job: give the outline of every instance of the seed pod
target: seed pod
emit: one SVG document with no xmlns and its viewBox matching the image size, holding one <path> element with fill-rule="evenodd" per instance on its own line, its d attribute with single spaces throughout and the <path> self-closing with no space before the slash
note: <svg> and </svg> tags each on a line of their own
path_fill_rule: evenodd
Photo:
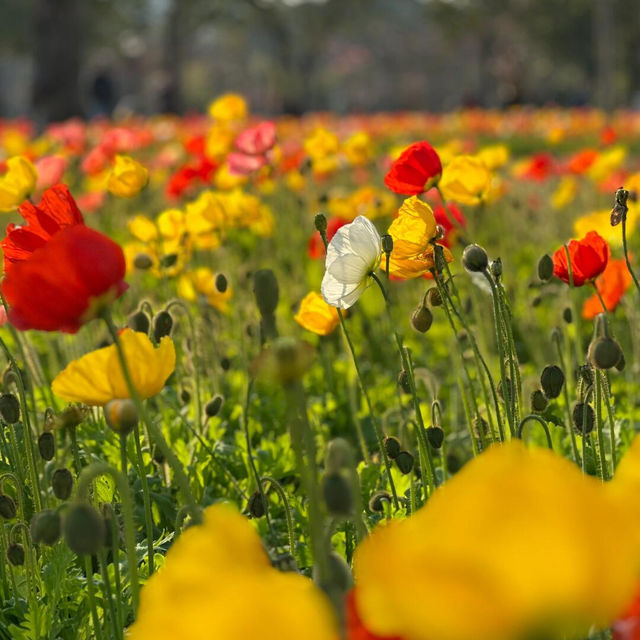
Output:
<svg viewBox="0 0 640 640">
<path fill-rule="evenodd" d="M 427 439 L 429 443 L 433 448 L 438 449 L 442 446 L 444 439 L 444 432 L 442 428 L 438 426 L 427 427 L 426 431 Z"/>
<path fill-rule="evenodd" d="M 7 393 L 0 395 L 0 415 L 7 424 L 14 424 L 18 422 L 20 418 L 20 405 L 18 399 L 12 394 Z"/>
<path fill-rule="evenodd" d="M 342 473 L 338 471 L 332 471 L 325 474 L 322 480 L 322 492 L 327 509 L 330 515 L 340 518 L 344 518 L 348 517 L 352 514 L 354 501 L 352 487 L 348 478 Z"/>
<path fill-rule="evenodd" d="M 61 529 L 61 520 L 59 512 L 47 509 L 40 512 L 33 517 L 30 527 L 31 537 L 35 545 L 40 543 L 51 546 L 56 543 L 60 537 Z"/>
<path fill-rule="evenodd" d="M 567 324 L 571 324 L 573 320 L 571 308 L 567 307 L 563 310 L 563 319 Z"/>
<path fill-rule="evenodd" d="M 383 252 L 387 253 L 391 253 L 393 250 L 393 237 L 389 234 L 385 234 L 381 236 L 381 243 Z"/>
<path fill-rule="evenodd" d="M 391 503 L 392 498 L 390 493 L 386 491 L 382 490 L 374 493 L 370 498 L 368 505 L 370 511 L 378 513 L 384 511 L 384 502 Z"/>
<path fill-rule="evenodd" d="M 4 494 L 0 494 L 0 517 L 5 519 L 10 520 L 16 517 L 17 513 L 17 509 L 14 500 L 9 496 Z"/>
<path fill-rule="evenodd" d="M 215 284 L 216 290 L 220 293 L 226 293 L 228 286 L 228 280 L 224 273 L 217 273 L 215 280 Z"/>
<path fill-rule="evenodd" d="M 247 510 L 251 517 L 258 519 L 263 517 L 266 513 L 264 501 L 262 496 L 260 492 L 256 490 L 249 498 L 247 506 Z"/>
<path fill-rule="evenodd" d="M 150 324 L 151 324 L 149 316 L 143 310 L 139 310 L 129 315 L 127 320 L 127 324 L 132 330 L 136 332 L 140 332 L 148 335 L 150 328 Z"/>
<path fill-rule="evenodd" d="M 40 455 L 43 460 L 48 461 L 52 460 L 55 454 L 55 438 L 53 434 L 49 431 L 43 431 L 38 438 L 38 448 Z"/>
<path fill-rule="evenodd" d="M 543 282 L 548 282 L 553 276 L 554 266 L 552 258 L 549 255 L 545 254 L 540 259 L 537 266 L 538 275 L 539 279 Z"/>
<path fill-rule="evenodd" d="M 411 393 L 411 386 L 408 373 L 404 370 L 402 370 L 398 373 L 397 382 L 398 386 L 403 392 L 407 394 Z"/>
<path fill-rule="evenodd" d="M 153 263 L 152 258 L 148 254 L 144 253 L 138 253 L 134 258 L 133 263 L 135 268 L 139 270 L 147 270 L 152 267 Z"/>
<path fill-rule="evenodd" d="M 52 476 L 52 489 L 56 498 L 60 500 L 66 500 L 70 497 L 73 487 L 74 481 L 71 472 L 66 468 L 61 468 L 55 470 Z"/>
<path fill-rule="evenodd" d="M 488 257 L 486 252 L 483 248 L 476 244 L 470 244 L 465 249 L 463 253 L 462 260 L 463 265 L 469 272 L 483 272 L 488 266 Z"/>
<path fill-rule="evenodd" d="M 565 377 L 561 368 L 555 365 L 548 365 L 543 370 L 540 379 L 541 388 L 548 399 L 555 399 L 560 395 L 565 381 Z"/>
<path fill-rule="evenodd" d="M 25 561 L 25 553 L 24 548 L 21 544 L 17 543 L 11 543 L 7 548 L 6 554 L 7 560 L 12 566 L 23 566 Z"/>
<path fill-rule="evenodd" d="M 588 359 L 594 367 L 604 370 L 612 368 L 616 366 L 622 356 L 622 351 L 617 341 L 610 337 L 600 337 L 590 343 L 588 354 Z"/>
<path fill-rule="evenodd" d="M 207 417 L 211 418 L 216 416 L 220 411 L 224 402 L 223 396 L 217 393 L 205 406 L 205 413 Z"/>
<path fill-rule="evenodd" d="M 396 464 L 399 470 L 404 474 L 409 474 L 413 470 L 414 462 L 414 456 L 410 452 L 406 451 L 401 451 L 395 459 Z"/>
<path fill-rule="evenodd" d="M 410 322 L 414 330 L 421 333 L 426 333 L 432 325 L 433 319 L 433 314 L 428 308 L 421 306 L 414 310 L 411 315 Z"/>
<path fill-rule="evenodd" d="M 94 555 L 99 551 L 105 541 L 105 527 L 104 520 L 99 512 L 91 504 L 78 502 L 69 508 L 64 517 L 63 528 L 64 539 L 69 548 L 78 555 Z"/>
<path fill-rule="evenodd" d="M 548 399 L 542 391 L 538 389 L 534 391 L 531 395 L 531 409 L 533 413 L 540 413 L 544 412 L 548 405 Z"/>
<path fill-rule="evenodd" d="M 272 270 L 268 269 L 262 269 L 255 272 L 253 278 L 254 284 L 253 289 L 257 305 L 261 316 L 270 316 L 274 314 L 278 304 L 279 298 L 279 288 L 277 280 Z"/>
<path fill-rule="evenodd" d="M 593 430 L 595 422 L 595 413 L 593 408 L 589 405 L 585 403 L 579 403 L 574 406 L 572 417 L 573 423 L 575 430 L 582 435 L 584 428 L 584 433 L 588 434 Z"/>
<path fill-rule="evenodd" d="M 109 428 L 123 437 L 132 431 L 138 423 L 139 417 L 135 403 L 130 399 L 115 399 L 108 402 L 103 408 L 105 420 Z"/>
<path fill-rule="evenodd" d="M 385 437 L 384 443 L 385 449 L 387 454 L 389 458 L 393 459 L 397 458 L 401 451 L 401 446 L 400 442 L 397 438 L 393 436 Z"/>
<path fill-rule="evenodd" d="M 165 310 L 161 310 L 154 318 L 153 333 L 155 342 L 159 343 L 162 337 L 170 335 L 173 325 L 173 319 L 170 313 Z"/>
</svg>

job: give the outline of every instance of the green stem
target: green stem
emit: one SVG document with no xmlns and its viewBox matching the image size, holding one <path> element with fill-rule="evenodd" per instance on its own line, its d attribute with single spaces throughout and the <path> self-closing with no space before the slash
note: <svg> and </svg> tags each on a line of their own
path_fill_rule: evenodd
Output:
<svg viewBox="0 0 640 640">
<path fill-rule="evenodd" d="M 610 429 L 611 462 L 611 476 L 614 476 L 616 465 L 616 454 L 615 431 L 615 421 L 613 412 L 613 408 L 611 400 L 610 383 L 608 373 L 604 372 L 600 372 L 603 377 L 602 386 Z"/>
<path fill-rule="evenodd" d="M 522 441 L 523 435 L 523 430 L 526 423 L 533 420 L 538 422 L 542 427 L 545 433 L 547 441 L 548 448 L 553 450 L 553 445 L 551 435 L 548 426 L 546 422 L 541 416 L 534 414 L 529 414 L 520 421 L 516 431 L 516 437 Z"/>
<path fill-rule="evenodd" d="M 566 429 L 570 437 L 571 444 L 574 461 L 579 465 L 581 465 L 580 457 L 578 451 L 576 438 L 572 424 L 572 416 L 568 388 L 568 379 L 567 370 L 565 366 L 564 357 L 562 351 L 562 346 L 560 342 L 560 334 L 559 331 L 553 333 L 553 342 L 555 343 L 561 368 L 565 374 L 565 381 L 563 385 L 564 403 L 567 416 L 567 427 Z"/>
<path fill-rule="evenodd" d="M 279 496 L 285 510 L 285 517 L 287 526 L 288 540 L 291 555 L 295 560 L 296 556 L 296 549 L 294 528 L 292 514 L 292 510 L 285 492 L 281 484 L 273 477 L 265 475 L 261 479 L 261 486 L 266 482 L 269 482 Z"/>
<path fill-rule="evenodd" d="M 146 534 L 147 540 L 148 573 L 149 578 L 154 572 L 154 540 L 151 501 L 147 477 L 141 447 L 139 426 L 136 424 L 133 432 L 136 455 L 136 462 L 138 475 L 141 481 Z"/>
<path fill-rule="evenodd" d="M 597 296 L 600 303 L 605 314 L 608 313 L 608 310 L 601 294 L 594 280 L 591 283 Z"/>
<path fill-rule="evenodd" d="M 111 622 L 115 639 L 119 639 L 122 637 L 121 628 L 118 623 L 117 616 L 113 600 L 110 579 L 108 574 L 106 556 L 103 549 L 99 554 L 99 561 L 103 585 L 104 599 L 107 603 L 109 610 L 109 615 Z"/>
<path fill-rule="evenodd" d="M 88 598 L 90 607 L 91 615 L 93 621 L 94 633 L 97 640 L 102 640 L 103 634 L 98 615 L 94 588 L 92 563 L 90 555 L 85 555 L 84 559 L 87 584 Z"/>
<path fill-rule="evenodd" d="M 604 483 L 608 476 L 607 467 L 604 439 L 601 401 L 602 403 L 602 381 L 598 369 L 595 372 L 595 404 L 596 424 L 598 447 L 600 456 L 601 478 Z"/>
</svg>

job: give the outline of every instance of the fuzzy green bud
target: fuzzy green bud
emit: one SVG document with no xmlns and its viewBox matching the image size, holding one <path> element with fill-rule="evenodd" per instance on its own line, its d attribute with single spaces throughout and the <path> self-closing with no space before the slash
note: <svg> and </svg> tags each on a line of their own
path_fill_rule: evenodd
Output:
<svg viewBox="0 0 640 640">
<path fill-rule="evenodd" d="M 155 315 L 153 326 L 153 336 L 156 343 L 159 343 L 162 337 L 170 335 L 173 327 L 173 319 L 170 313 L 165 310 L 163 310 Z"/>
<path fill-rule="evenodd" d="M 59 468 L 54 471 L 51 482 L 53 492 L 56 498 L 60 500 L 68 500 L 72 492 L 74 482 L 72 474 L 68 468 Z"/>
<path fill-rule="evenodd" d="M 544 254 L 540 259 L 537 266 L 538 277 L 542 282 L 546 282 L 550 281 L 553 276 L 554 266 L 552 258 L 548 254 Z"/>
<path fill-rule="evenodd" d="M 253 289 L 256 301 L 260 314 L 264 317 L 273 315 L 277 307 L 279 299 L 279 288 L 277 280 L 272 270 L 268 269 L 262 269 L 255 272 L 253 278 Z"/>
<path fill-rule="evenodd" d="M 13 543 L 8 545 L 6 553 L 7 561 L 13 566 L 23 566 L 25 561 L 25 553 L 24 548 L 21 544 L 17 543 Z"/>
<path fill-rule="evenodd" d="M 543 391 L 538 389 L 531 393 L 531 409 L 533 413 L 540 413 L 544 412 L 548 405 L 548 400 Z"/>
<path fill-rule="evenodd" d="M 215 280 L 215 284 L 216 290 L 220 293 L 225 293 L 228 288 L 228 280 L 224 273 L 217 273 Z"/>
<path fill-rule="evenodd" d="M 471 244 L 466 247 L 462 256 L 462 261 L 464 268 L 471 272 L 483 272 L 487 269 L 489 262 L 487 253 L 483 248 L 476 244 Z"/>
<path fill-rule="evenodd" d="M 32 541 L 36 544 L 43 544 L 51 546 L 59 540 L 61 531 L 61 519 L 58 512 L 49 509 L 45 509 L 34 516 L 31 522 L 30 529 Z"/>
<path fill-rule="evenodd" d="M 432 447 L 436 449 L 440 449 L 443 443 L 444 439 L 444 432 L 442 428 L 437 426 L 433 426 L 426 429 L 427 440 Z"/>
<path fill-rule="evenodd" d="M 338 471 L 330 471 L 323 476 L 322 483 L 322 494 L 329 514 L 338 518 L 348 518 L 352 513 L 354 503 L 352 485 L 346 475 Z"/>
<path fill-rule="evenodd" d="M 410 324 L 415 331 L 422 333 L 426 333 L 431 327 L 433 320 L 433 314 L 427 307 L 421 306 L 413 311 L 410 318 Z"/>
<path fill-rule="evenodd" d="M 387 454 L 390 459 L 396 459 L 402 450 L 400 441 L 395 436 L 389 436 L 384 439 L 384 446 Z"/>
<path fill-rule="evenodd" d="M 9 496 L 5 494 L 0 494 L 0 517 L 5 519 L 10 520 L 16 517 L 17 513 L 17 509 L 14 500 Z"/>
<path fill-rule="evenodd" d="M 327 220 L 325 215 L 319 212 L 314 219 L 314 224 L 317 231 L 322 235 L 326 233 L 327 227 Z"/>
<path fill-rule="evenodd" d="M 87 503 L 78 502 L 70 507 L 65 514 L 63 525 L 63 531 L 65 542 L 72 551 L 78 555 L 94 555 L 102 548 L 105 538 L 105 526 L 103 517 L 94 507 Z"/>
<path fill-rule="evenodd" d="M 141 310 L 139 310 L 131 314 L 130 314 L 127 320 L 127 324 L 133 331 L 143 333 L 148 335 L 150 328 L 151 323 L 148 314 Z"/>
<path fill-rule="evenodd" d="M 370 511 L 372 512 L 379 513 L 384 511 L 384 502 L 391 504 L 391 494 L 386 491 L 382 490 L 376 492 L 370 497 L 368 505 Z"/>
<path fill-rule="evenodd" d="M 579 403 L 574 406 L 572 414 L 573 425 L 576 431 L 581 434 L 584 433 L 588 434 L 593 430 L 595 422 L 595 413 L 593 408 L 589 405 L 585 403 Z"/>
<path fill-rule="evenodd" d="M 115 399 L 108 402 L 103 408 L 106 423 L 110 429 L 122 436 L 125 436 L 133 430 L 138 423 L 139 418 L 137 409 L 134 402 L 130 399 Z"/>
<path fill-rule="evenodd" d="M 588 359 L 594 367 L 604 370 L 612 368 L 616 366 L 622 357 L 622 351 L 620 346 L 616 340 L 610 337 L 600 337 L 590 343 L 588 354 Z"/>
<path fill-rule="evenodd" d="M 565 376 L 561 368 L 556 365 L 548 365 L 543 370 L 540 379 L 540 383 L 545 396 L 549 399 L 555 399 L 560 395 L 565 381 Z"/>
<path fill-rule="evenodd" d="M 52 432 L 48 431 L 44 431 L 39 435 L 37 443 L 39 452 L 42 459 L 46 461 L 52 460 L 55 454 L 55 438 Z"/>
<path fill-rule="evenodd" d="M 18 422 L 20 418 L 20 405 L 18 399 L 12 394 L 7 393 L 0 395 L 0 415 L 7 424 L 14 424 Z"/>
<path fill-rule="evenodd" d="M 405 475 L 410 473 L 413 469 L 414 465 L 414 456 L 410 452 L 406 451 L 401 451 L 395 459 L 396 464 L 399 470 Z"/>
<path fill-rule="evenodd" d="M 220 411 L 224 403 L 224 399 L 222 395 L 216 394 L 213 398 L 206 403 L 205 408 L 205 413 L 208 418 L 216 417 Z"/>
</svg>

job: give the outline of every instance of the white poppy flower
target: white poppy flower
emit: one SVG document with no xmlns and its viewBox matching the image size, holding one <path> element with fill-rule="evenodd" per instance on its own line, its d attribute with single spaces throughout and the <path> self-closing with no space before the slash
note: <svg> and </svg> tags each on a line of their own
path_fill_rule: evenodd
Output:
<svg viewBox="0 0 640 640">
<path fill-rule="evenodd" d="M 321 292 L 324 299 L 329 305 L 343 309 L 347 309 L 353 305 L 364 291 L 372 283 L 371 273 L 377 269 L 380 263 L 382 253 L 381 244 L 381 238 L 372 222 L 363 216 L 359 216 L 351 223 L 340 227 L 328 245 L 325 266 L 325 272 L 321 287 Z"/>
</svg>

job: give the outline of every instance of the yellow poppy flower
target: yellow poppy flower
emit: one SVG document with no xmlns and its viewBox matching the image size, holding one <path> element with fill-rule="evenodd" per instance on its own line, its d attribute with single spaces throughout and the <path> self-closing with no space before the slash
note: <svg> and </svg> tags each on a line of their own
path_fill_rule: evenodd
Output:
<svg viewBox="0 0 640 640">
<path fill-rule="evenodd" d="M 339 323 L 339 316 L 336 308 L 326 303 L 321 294 L 314 292 L 309 292 L 302 301 L 298 312 L 294 318 L 298 324 L 305 329 L 318 335 L 325 336 L 330 334 Z"/>
<path fill-rule="evenodd" d="M 217 171 L 214 177 L 214 183 L 217 188 L 224 191 L 227 190 L 231 190 L 243 185 L 248 181 L 248 176 L 240 174 L 235 174 L 231 172 L 228 164 L 223 164 Z"/>
<path fill-rule="evenodd" d="M 308 156 L 314 160 L 319 160 L 327 158 L 336 154 L 339 148 L 339 141 L 337 136 L 333 133 L 325 128 L 319 127 L 312 132 L 304 141 L 304 148 Z"/>
<path fill-rule="evenodd" d="M 571 176 L 564 176 L 561 180 L 557 187 L 551 196 L 551 204 L 554 209 L 559 210 L 563 209 L 574 200 L 577 190 L 577 186 L 576 179 Z"/>
<path fill-rule="evenodd" d="M 22 156 L 14 156 L 7 160 L 8 171 L 0 178 L 0 211 L 7 212 L 16 209 L 32 192 L 35 188 L 37 179 L 37 171 L 31 162 L 26 158 Z"/>
<path fill-rule="evenodd" d="M 599 154 L 593 163 L 588 169 L 587 174 L 595 183 L 604 180 L 623 164 L 628 152 L 626 148 L 622 146 L 615 146 Z"/>
<path fill-rule="evenodd" d="M 149 218 L 141 214 L 139 214 L 127 223 L 127 227 L 130 233 L 137 239 L 144 243 L 151 242 L 157 238 L 158 234 L 158 229 L 155 223 Z"/>
<path fill-rule="evenodd" d="M 129 156 L 121 155 L 116 155 L 115 162 L 107 181 L 107 188 L 109 192 L 118 197 L 125 198 L 130 198 L 134 197 L 147 185 L 149 177 L 147 169 L 140 163 Z"/>
<path fill-rule="evenodd" d="M 373 154 L 373 143 L 369 134 L 363 131 L 360 131 L 353 134 L 344 141 L 343 148 L 344 153 L 349 163 L 355 166 L 362 166 L 371 161 Z"/>
<path fill-rule="evenodd" d="M 211 306 L 224 313 L 229 312 L 229 301 L 233 294 L 231 287 L 227 287 L 224 291 L 220 291 L 216 285 L 216 275 L 210 268 L 202 267 L 182 274 L 179 278 L 177 288 L 177 293 L 179 297 L 189 301 L 195 301 L 199 296 L 203 296 Z"/>
<path fill-rule="evenodd" d="M 623 478 L 603 485 L 600 481 L 583 475 L 574 464 L 546 449 L 528 449 L 519 440 L 495 446 L 472 461 L 442 487 L 415 516 L 380 527 L 356 549 L 355 562 L 358 609 L 368 630 L 381 635 L 398 635 L 405 640 L 513 640 L 527 637 L 554 638 L 585 638 L 590 627 L 605 628 L 626 605 L 636 589 L 640 565 L 639 514 L 631 508 L 640 483 L 638 471 L 639 444 L 634 445 L 633 464 L 621 464 Z M 606 552 L 603 544 L 615 539 L 615 552 Z"/>
<path fill-rule="evenodd" d="M 227 122 L 243 120 L 247 116 L 248 110 L 247 104 L 245 100 L 241 95 L 233 93 L 228 93 L 219 97 L 212 102 L 209 107 L 209 115 L 217 121 Z"/>
<path fill-rule="evenodd" d="M 52 382 L 52 390 L 59 397 L 69 402 L 79 402 L 94 406 L 102 406 L 111 400 L 129 398 L 130 394 L 123 375 L 115 344 L 93 351 L 70 363 Z M 120 337 L 134 386 L 141 397 L 148 398 L 158 394 L 175 368 L 176 355 L 173 342 L 169 336 L 163 337 L 156 349 L 146 334 L 126 329 L 120 333 Z"/>
<path fill-rule="evenodd" d="M 468 205 L 476 205 L 486 201 L 492 186 L 492 173 L 483 161 L 476 157 L 463 155 L 455 158 L 445 167 L 439 185 L 445 199 Z"/>
<path fill-rule="evenodd" d="M 506 145 L 500 144 L 490 145 L 482 148 L 476 153 L 476 157 L 482 161 L 491 170 L 495 170 L 505 165 L 509 161 L 510 153 L 509 149 Z"/>
<path fill-rule="evenodd" d="M 437 233 L 437 224 L 431 207 L 416 196 L 412 196 L 404 201 L 398 214 L 387 231 L 393 237 L 393 250 L 390 255 L 389 268 L 390 274 L 400 278 L 412 278 L 420 276 L 434 267 L 434 248 L 432 242 Z M 445 247 L 445 258 L 449 261 L 453 260 L 450 253 Z"/>
<path fill-rule="evenodd" d="M 611 245 L 616 246 L 622 246 L 622 235 L 620 226 L 612 227 L 610 222 L 611 212 L 610 207 L 609 209 L 597 211 L 582 216 L 574 221 L 574 232 L 577 237 L 584 237 L 587 232 L 594 230 Z M 626 226 L 627 236 L 631 235 L 636 228 L 639 218 L 639 208 L 632 203 L 627 213 Z"/>
<path fill-rule="evenodd" d="M 335 640 L 338 635 L 331 608 L 324 594 L 311 580 L 296 573 L 282 573 L 272 567 L 257 534 L 248 520 L 226 505 L 216 504 L 206 509 L 203 524 L 183 531 L 168 553 L 162 570 L 153 575 L 142 590 L 140 606 L 136 621 L 128 630 L 128 640 L 202 640 L 206 638 L 280 640 Z"/>
</svg>

